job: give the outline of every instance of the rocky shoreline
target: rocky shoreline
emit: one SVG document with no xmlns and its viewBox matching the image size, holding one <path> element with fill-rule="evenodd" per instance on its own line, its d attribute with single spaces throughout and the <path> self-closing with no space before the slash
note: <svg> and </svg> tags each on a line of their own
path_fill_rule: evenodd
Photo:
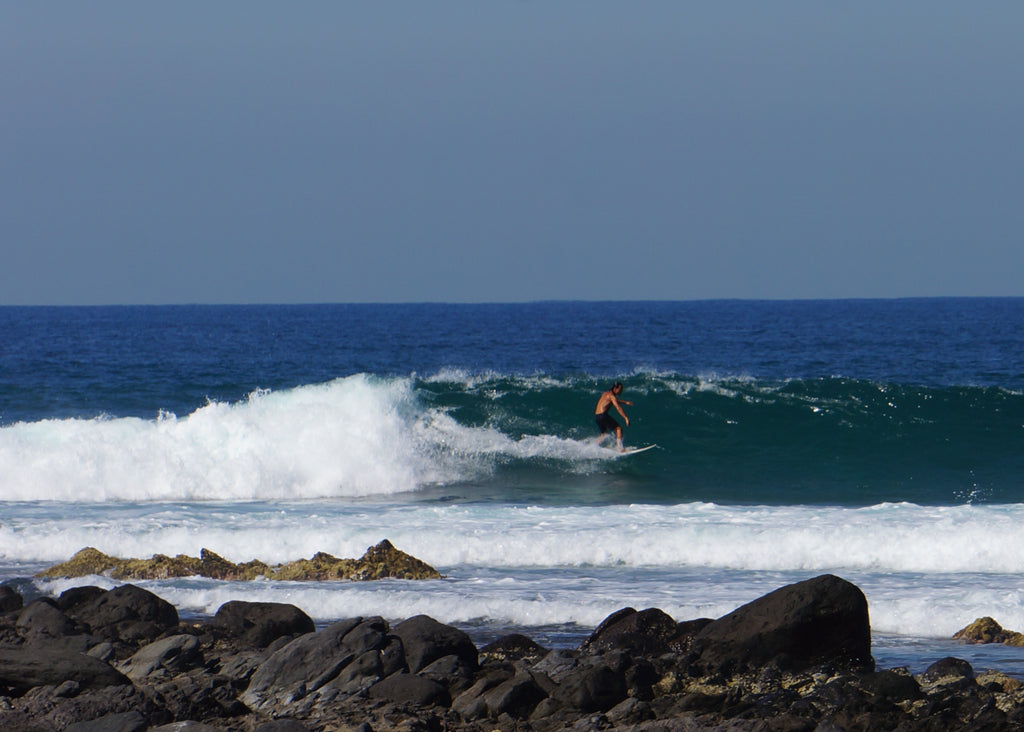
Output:
<svg viewBox="0 0 1024 732">
<path fill-rule="evenodd" d="M 919 676 L 902 669 L 876 669 L 872 656 L 867 600 L 857 586 L 829 574 L 775 590 L 721 618 L 677 621 L 658 609 L 623 609 L 610 616 L 576 649 L 545 649 L 523 635 L 511 635 L 478 649 L 462 631 L 421 615 L 393 624 L 377 616 L 343 619 L 319 630 L 303 610 L 288 604 L 228 602 L 206 623 L 182 623 L 173 605 L 129 583 L 110 590 L 82 586 L 27 603 L 10 587 L 0 586 L 0 730 L 29 732 L 171 732 L 468 731 L 630 730 L 656 732 L 695 730 L 1024 730 L 1024 682 L 1000 673 L 977 674 L 966 660 L 942 658 Z"/>
</svg>

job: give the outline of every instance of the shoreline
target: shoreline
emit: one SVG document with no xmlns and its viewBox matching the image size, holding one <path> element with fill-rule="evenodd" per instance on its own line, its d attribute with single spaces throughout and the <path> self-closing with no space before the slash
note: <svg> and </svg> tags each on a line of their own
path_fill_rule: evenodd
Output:
<svg viewBox="0 0 1024 732">
<path fill-rule="evenodd" d="M 465 632 L 422 615 L 391 623 L 379 617 L 355 617 L 318 627 L 299 607 L 280 603 L 227 602 L 206 622 L 182 621 L 173 605 L 137 586 L 71 588 L 56 598 L 23 599 L 7 586 L 0 586 L 0 727 L 12 730 L 182 730 L 236 732 L 373 730 L 547 731 L 566 728 L 627 730 L 760 729 L 809 730 L 822 728 L 1024 729 L 1024 682 L 1002 673 L 989 673 L 955 657 L 939 659 L 922 674 L 879 666 L 873 658 L 867 601 L 858 587 L 833 575 L 823 575 L 775 590 L 717 619 L 675 620 L 659 610 L 624 608 L 609 616 L 575 649 L 548 649 L 525 635 L 508 635 L 480 648 Z"/>
</svg>

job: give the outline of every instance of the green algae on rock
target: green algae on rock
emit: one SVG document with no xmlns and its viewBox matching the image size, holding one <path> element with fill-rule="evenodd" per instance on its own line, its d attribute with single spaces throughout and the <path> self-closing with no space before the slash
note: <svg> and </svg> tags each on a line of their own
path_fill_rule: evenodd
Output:
<svg viewBox="0 0 1024 732">
<path fill-rule="evenodd" d="M 123 559 L 107 555 L 92 547 L 83 548 L 67 562 L 55 565 L 39 573 L 38 577 L 57 578 L 77 577 L 95 574 L 122 580 L 165 579 L 178 577 L 199 576 L 223 580 L 251 580 L 259 578 L 293 581 L 355 580 L 363 581 L 387 578 L 408 579 L 438 579 L 443 576 L 430 565 L 396 548 L 386 539 L 371 547 L 358 559 L 338 558 L 323 552 L 316 553 L 312 558 L 271 566 L 259 560 L 235 564 L 204 548 L 198 558 L 180 554 L 174 557 L 158 554 L 149 559 Z"/>
<path fill-rule="evenodd" d="M 992 618 L 987 616 L 978 619 L 953 635 L 953 639 L 960 640 L 975 644 L 999 643 L 1011 646 L 1024 646 L 1024 634 L 1019 632 L 1006 630 Z"/>
</svg>

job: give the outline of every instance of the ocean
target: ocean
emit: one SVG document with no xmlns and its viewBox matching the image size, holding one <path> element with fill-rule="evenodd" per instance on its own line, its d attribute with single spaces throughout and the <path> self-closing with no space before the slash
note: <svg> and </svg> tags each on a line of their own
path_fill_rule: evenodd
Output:
<svg viewBox="0 0 1024 732">
<path fill-rule="evenodd" d="M 876 662 L 882 667 L 906 666 L 916 673 L 947 654 L 1024 677 L 1024 649 L 957 644 L 949 636 L 982 615 L 1024 632 L 1024 298 L 816 301 L 578 302 L 499 304 L 49 307 L 0 307 L 0 579 L 32 599 L 84 584 L 116 586 L 107 576 L 45 581 L 34 574 L 88 546 L 122 558 L 214 552 L 232 561 L 286 562 L 322 552 L 353 558 L 383 539 L 441 570 L 443 580 L 352 583 L 230 582 L 193 578 L 138 583 L 174 604 L 185 618 L 202 618 L 232 599 L 294 603 L 321 624 L 359 614 L 396 620 L 422 613 L 466 630 L 480 644 L 515 631 L 553 647 L 575 647 L 603 618 L 622 607 L 658 607 L 679 620 L 718 616 L 785 584 L 832 572 L 860 586 L 868 598 Z M 618 459 L 595 443 L 594 403 L 613 380 L 624 383 L 627 445 L 657 444 L 650 452 Z"/>
</svg>

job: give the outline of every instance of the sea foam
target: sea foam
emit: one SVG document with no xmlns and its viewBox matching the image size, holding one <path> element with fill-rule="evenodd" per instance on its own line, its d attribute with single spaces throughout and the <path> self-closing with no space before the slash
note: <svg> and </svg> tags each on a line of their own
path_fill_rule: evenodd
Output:
<svg viewBox="0 0 1024 732">
<path fill-rule="evenodd" d="M 550 435 L 530 435 L 514 438 L 490 426 L 462 426 L 442 408 L 425 404 L 417 394 L 412 379 L 357 375 L 322 384 L 304 386 L 278 392 L 256 391 L 239 403 L 211 402 L 182 417 L 163 411 L 151 420 L 137 418 L 51 419 L 0 427 L 0 499 L 10 501 L 44 500 L 71 501 L 279 500 L 388 495 L 485 476 L 503 459 L 553 458 L 568 461 L 590 461 L 608 458 L 591 442 Z"/>
</svg>

